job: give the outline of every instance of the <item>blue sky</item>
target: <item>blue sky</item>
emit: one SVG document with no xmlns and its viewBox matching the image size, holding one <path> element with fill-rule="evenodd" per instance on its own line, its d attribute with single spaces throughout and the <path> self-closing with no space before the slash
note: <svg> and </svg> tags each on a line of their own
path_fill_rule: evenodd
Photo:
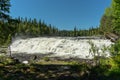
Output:
<svg viewBox="0 0 120 80">
<path fill-rule="evenodd" d="M 111 0 L 11 0 L 11 6 L 12 4 L 10 11 L 10 15 L 14 18 L 21 16 L 20 17 L 35 18 L 39 20 L 44 20 L 47 24 L 51 24 L 59 28 L 60 29 L 65 29 L 70 30 L 74 28 L 75 26 L 79 29 L 87 29 L 93 26 L 94 27 L 99 26 L 100 20 L 104 12 L 105 8 L 110 6 L 111 2 Z"/>
</svg>

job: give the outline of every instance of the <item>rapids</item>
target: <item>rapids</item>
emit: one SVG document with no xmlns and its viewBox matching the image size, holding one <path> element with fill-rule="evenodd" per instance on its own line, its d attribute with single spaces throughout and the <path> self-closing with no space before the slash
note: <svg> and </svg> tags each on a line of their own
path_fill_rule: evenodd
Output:
<svg viewBox="0 0 120 80">
<path fill-rule="evenodd" d="M 80 38 L 74 37 L 39 37 L 35 38 L 28 38 L 24 39 L 20 38 L 15 38 L 10 46 L 11 48 L 12 55 L 13 54 L 22 53 L 33 54 L 37 53 L 38 54 L 47 54 L 54 53 L 48 57 L 54 57 L 69 58 L 73 57 L 73 58 L 77 57 L 78 58 L 89 59 L 93 58 L 93 56 L 90 52 L 91 46 L 89 43 L 89 41 L 90 41 L 95 44 L 98 49 L 99 49 L 98 51 L 102 57 L 104 54 L 107 57 L 111 56 L 110 55 L 109 50 L 106 50 L 103 54 L 102 48 L 103 50 L 103 46 L 107 47 L 111 47 L 109 46 L 113 43 L 109 40 L 105 39 L 83 39 L 79 37 Z"/>
</svg>

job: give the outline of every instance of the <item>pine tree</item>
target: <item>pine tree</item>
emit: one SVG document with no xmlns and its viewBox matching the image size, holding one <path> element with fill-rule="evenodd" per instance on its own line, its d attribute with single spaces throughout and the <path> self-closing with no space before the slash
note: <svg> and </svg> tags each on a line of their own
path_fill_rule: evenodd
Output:
<svg viewBox="0 0 120 80">
<path fill-rule="evenodd" d="M 10 6 L 10 0 L 0 0 L 0 20 L 5 21 L 3 20 L 8 20 L 9 19 L 9 15 L 7 14 L 10 12 L 10 8 L 11 4 Z"/>
<path fill-rule="evenodd" d="M 74 37 L 78 36 L 77 35 L 77 29 L 75 25 L 74 30 Z"/>
</svg>

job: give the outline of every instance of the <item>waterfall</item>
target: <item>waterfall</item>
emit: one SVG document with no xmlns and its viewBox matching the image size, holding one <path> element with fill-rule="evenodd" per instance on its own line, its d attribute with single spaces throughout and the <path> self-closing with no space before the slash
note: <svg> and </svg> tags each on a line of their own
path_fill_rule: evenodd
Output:
<svg viewBox="0 0 120 80">
<path fill-rule="evenodd" d="M 60 57 L 64 58 L 63 57 L 67 58 L 70 57 L 74 57 L 88 59 L 88 58 L 90 59 L 94 57 L 91 55 L 90 55 L 89 51 L 91 47 L 89 43 L 87 42 L 90 41 L 91 41 L 100 49 L 104 46 L 108 47 L 113 43 L 109 40 L 101 39 L 84 39 L 69 37 L 70 38 L 62 37 L 38 37 L 36 38 L 29 38 L 25 39 L 19 38 L 15 38 L 11 45 L 11 52 L 14 53 L 21 53 L 34 54 L 36 53 L 41 54 L 45 54 L 54 53 L 54 54 L 50 56 L 53 57 Z M 107 56 L 110 56 L 109 51 L 105 51 L 107 52 L 103 53 Z M 98 51 L 102 54 L 102 51 L 100 50 Z"/>
</svg>

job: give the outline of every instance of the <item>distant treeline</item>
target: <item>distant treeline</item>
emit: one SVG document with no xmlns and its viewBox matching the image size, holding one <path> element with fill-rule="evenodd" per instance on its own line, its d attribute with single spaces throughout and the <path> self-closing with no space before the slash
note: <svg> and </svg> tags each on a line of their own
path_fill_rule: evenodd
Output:
<svg viewBox="0 0 120 80">
<path fill-rule="evenodd" d="M 13 19 L 9 19 L 6 21 L 0 21 L 0 35 L 1 33 L 0 37 L 1 35 L 0 39 L 1 43 L 0 44 L 4 44 L 3 43 L 7 44 L 11 41 L 11 37 L 18 36 L 27 36 L 31 37 L 46 36 L 56 36 L 65 37 L 63 36 L 70 37 L 85 36 L 98 36 L 102 34 L 103 28 L 98 28 L 100 27 L 94 28 L 92 27 L 87 30 L 78 29 L 77 27 L 73 27 L 75 28 L 72 30 L 60 30 L 56 27 L 51 25 L 52 24 L 47 24 L 43 21 L 39 20 L 39 21 L 35 19 L 31 19 L 19 17 L 20 18 Z"/>
<path fill-rule="evenodd" d="M 21 35 L 36 36 L 67 36 L 71 37 L 80 36 L 88 36 L 99 35 L 99 28 L 91 28 L 87 30 L 80 30 L 76 28 L 78 27 L 74 27 L 74 29 L 72 30 L 60 30 L 56 27 L 52 26 L 51 24 L 47 25 L 45 22 L 40 20 L 38 21 L 35 19 L 31 20 L 33 19 L 21 18 L 15 19 L 16 21 L 17 22 L 11 25 L 13 26 L 14 26 L 14 31 L 17 35 Z M 8 24 L 10 25 L 12 24 L 10 24 Z"/>
<path fill-rule="evenodd" d="M 73 30 L 60 30 L 56 27 L 51 25 L 52 24 L 47 24 L 43 21 L 39 20 L 39 21 L 35 19 L 31 19 L 19 17 L 15 19 L 11 18 L 8 13 L 9 13 L 10 5 L 10 0 L 5 0 L 7 1 L 2 0 L 1 2 L 0 0 L 0 8 L 1 6 L 0 11 L 0 44 L 6 44 L 10 43 L 11 39 L 11 37 L 18 36 L 28 36 L 32 37 L 41 36 L 62 36 L 60 37 L 65 36 L 71 37 L 82 36 L 92 36 L 105 35 L 107 33 L 111 33 L 109 32 L 115 33 L 119 35 L 120 35 L 120 20 L 119 16 L 120 17 L 119 13 L 120 11 L 120 7 L 116 1 L 112 0 L 112 2 L 111 6 L 106 9 L 105 12 L 102 17 L 100 22 L 100 26 L 96 27 L 97 28 L 93 28 L 91 27 L 90 29 L 86 30 L 82 30 L 76 27 L 75 26 Z"/>
<path fill-rule="evenodd" d="M 55 27 L 50 24 L 49 25 L 45 23 L 46 22 L 40 20 L 38 21 L 35 19 L 33 19 L 21 18 L 20 17 L 15 19 L 10 19 L 6 22 L 0 21 L 0 34 L 2 35 L 0 35 L 2 39 L 5 39 L 2 43 L 6 40 L 9 38 L 7 37 L 14 36 L 24 36 L 22 35 L 27 36 L 33 37 L 42 36 L 61 36 L 61 37 L 65 36 L 70 37 L 82 36 L 86 36 L 101 35 L 99 34 L 100 30 L 99 28 L 91 28 L 87 30 L 81 30 L 76 28 L 78 27 L 74 27 L 74 29 L 72 30 L 60 30 L 56 27 Z"/>
</svg>

